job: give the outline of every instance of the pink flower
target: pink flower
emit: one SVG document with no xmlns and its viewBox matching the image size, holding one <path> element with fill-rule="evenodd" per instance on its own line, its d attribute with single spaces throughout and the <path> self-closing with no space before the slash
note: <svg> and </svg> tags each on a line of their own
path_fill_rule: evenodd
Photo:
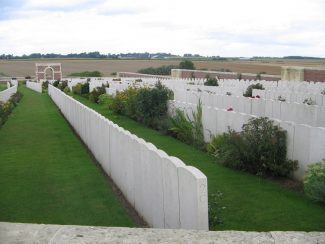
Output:
<svg viewBox="0 0 325 244">
<path fill-rule="evenodd" d="M 233 108 L 228 108 L 227 111 L 233 111 Z"/>
</svg>

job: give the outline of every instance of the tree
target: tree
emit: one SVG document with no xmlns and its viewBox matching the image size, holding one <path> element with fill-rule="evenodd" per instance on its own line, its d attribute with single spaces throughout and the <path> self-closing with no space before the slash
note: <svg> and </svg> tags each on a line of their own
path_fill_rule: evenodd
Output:
<svg viewBox="0 0 325 244">
<path fill-rule="evenodd" d="M 185 69 L 194 70 L 195 68 L 194 63 L 192 61 L 188 60 L 183 60 L 185 61 L 180 62 L 179 67 L 181 69 Z"/>
</svg>

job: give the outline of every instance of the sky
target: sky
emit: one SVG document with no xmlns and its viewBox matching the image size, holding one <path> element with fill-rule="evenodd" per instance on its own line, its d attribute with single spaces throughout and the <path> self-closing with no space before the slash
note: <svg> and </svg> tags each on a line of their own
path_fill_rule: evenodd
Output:
<svg viewBox="0 0 325 244">
<path fill-rule="evenodd" d="M 165 0 L 159 1 L 151 0 L 0 0 L 0 54 L 11 54 L 18 55 L 34 53 L 59 53 L 63 54 L 98 51 L 104 54 L 111 53 L 144 52 L 163 52 L 181 55 L 185 53 L 200 54 L 206 56 L 246 57 L 257 56 L 269 56 L 278 57 L 295 55 L 325 57 L 325 0 L 199 0 Z"/>
</svg>

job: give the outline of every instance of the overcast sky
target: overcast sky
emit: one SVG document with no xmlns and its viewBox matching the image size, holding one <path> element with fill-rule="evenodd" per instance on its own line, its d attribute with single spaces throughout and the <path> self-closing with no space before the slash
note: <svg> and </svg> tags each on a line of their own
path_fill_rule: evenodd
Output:
<svg viewBox="0 0 325 244">
<path fill-rule="evenodd" d="M 279 56 L 296 55 L 325 57 L 325 0 L 217 0 L 189 0 L 185 1 L 169 0 L 57 0 L 0 0 L 0 53 L 19 55 L 38 52 L 43 53 L 74 53 L 96 51 L 103 53 L 148 52 L 165 52 L 182 55 L 188 53 L 205 55 L 236 56 Z"/>
</svg>

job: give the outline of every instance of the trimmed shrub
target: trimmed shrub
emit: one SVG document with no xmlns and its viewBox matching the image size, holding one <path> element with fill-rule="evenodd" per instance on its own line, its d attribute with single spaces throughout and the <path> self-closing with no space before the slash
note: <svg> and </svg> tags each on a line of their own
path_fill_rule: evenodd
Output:
<svg viewBox="0 0 325 244">
<path fill-rule="evenodd" d="M 109 108 L 118 114 L 122 114 L 142 123 L 147 126 L 164 132 L 167 131 L 167 109 L 168 111 L 167 101 L 173 97 L 173 92 L 159 82 L 157 82 L 154 88 L 142 87 L 144 88 L 136 88 L 135 86 L 131 86 L 127 89 L 121 92 L 118 92 L 109 105 Z"/>
<path fill-rule="evenodd" d="M 304 178 L 304 190 L 307 196 L 313 200 L 319 202 L 323 204 L 325 204 L 325 159 L 323 159 L 322 162 L 314 163 L 316 164 L 309 165 Z"/>
<path fill-rule="evenodd" d="M 204 82 L 204 85 L 207 86 L 219 86 L 218 83 L 217 79 L 215 78 L 208 78 L 206 82 Z"/>
<path fill-rule="evenodd" d="M 72 92 L 75 94 L 81 95 L 85 95 L 89 94 L 89 83 L 87 82 L 83 84 L 81 83 L 79 83 L 72 87 Z"/>
<path fill-rule="evenodd" d="M 243 96 L 248 97 L 252 97 L 252 93 L 253 89 L 265 90 L 264 89 L 264 88 L 262 84 L 258 83 L 257 84 L 253 84 L 249 86 L 248 86 L 246 91 L 243 95 Z"/>
<path fill-rule="evenodd" d="M 42 88 L 43 92 L 48 89 L 48 85 L 49 83 L 50 82 L 46 81 L 42 83 Z"/>
<path fill-rule="evenodd" d="M 63 91 L 63 92 L 67 94 L 71 92 L 70 88 L 68 87 L 70 86 L 66 86 Z"/>
<path fill-rule="evenodd" d="M 106 94 L 106 90 L 105 87 L 106 89 L 105 85 L 100 86 L 102 87 L 97 87 L 90 92 L 89 96 L 89 100 L 93 102 L 98 103 L 99 96 L 103 94 Z"/>
<path fill-rule="evenodd" d="M 101 94 L 98 98 L 98 102 L 99 104 L 108 105 L 112 102 L 112 97 L 105 93 L 106 94 Z"/>
<path fill-rule="evenodd" d="M 267 118 L 263 118 L 250 119 L 248 123 L 243 125 L 243 132 L 237 132 L 230 130 L 220 136 L 214 137 L 207 149 L 211 154 L 221 159 L 222 163 L 229 167 L 245 171 L 262 176 L 288 176 L 293 171 L 297 169 L 297 161 L 287 160 L 286 155 L 287 152 L 286 143 L 287 138 L 286 131 L 282 130 L 279 126 L 274 125 L 272 121 Z"/>
<path fill-rule="evenodd" d="M 68 86 L 68 82 L 66 81 L 62 81 L 58 84 L 58 88 L 62 91 L 64 91 L 64 89 Z"/>
<path fill-rule="evenodd" d="M 166 121 L 167 115 L 168 105 L 167 103 L 172 93 L 170 90 L 159 81 L 155 85 L 155 87 L 150 89 L 151 88 L 141 88 L 135 97 L 136 105 L 135 109 L 136 113 L 136 120 L 148 126 L 156 129 L 161 130 L 167 129 L 167 126 L 163 126 L 159 121 Z"/>
<path fill-rule="evenodd" d="M 54 88 L 55 87 L 59 87 L 58 86 L 60 82 L 59 80 L 55 80 L 53 83 Z"/>
</svg>

